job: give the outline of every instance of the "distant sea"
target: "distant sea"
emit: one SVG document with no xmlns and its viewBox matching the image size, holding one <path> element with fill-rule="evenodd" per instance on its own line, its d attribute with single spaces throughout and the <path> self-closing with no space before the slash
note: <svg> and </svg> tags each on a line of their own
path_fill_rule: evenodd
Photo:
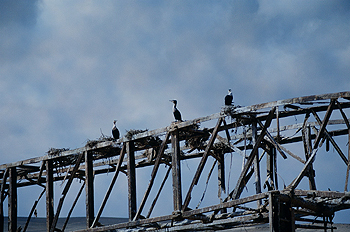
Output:
<svg viewBox="0 0 350 232">
<path fill-rule="evenodd" d="M 29 225 L 26 231 L 29 232 L 46 232 L 46 218 L 40 218 L 32 217 L 30 221 Z M 80 230 L 86 228 L 86 218 L 84 217 L 71 217 L 66 227 L 65 231 L 69 232 L 70 231 Z M 101 217 L 99 221 L 101 224 L 106 225 L 110 225 L 125 222 L 129 221 L 128 220 L 127 218 L 117 218 Z M 27 219 L 26 217 L 18 217 L 17 223 L 17 227 L 21 226 L 22 231 L 24 227 Z M 61 217 L 58 221 L 56 228 L 61 229 L 62 229 L 64 223 L 66 219 Z M 8 231 L 8 224 L 7 217 L 5 217 L 4 220 L 4 231 Z"/>
</svg>

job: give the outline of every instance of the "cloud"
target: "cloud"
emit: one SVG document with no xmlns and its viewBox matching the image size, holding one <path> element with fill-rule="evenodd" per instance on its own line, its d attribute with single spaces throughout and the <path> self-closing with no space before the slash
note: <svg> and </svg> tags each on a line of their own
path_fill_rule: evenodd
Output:
<svg viewBox="0 0 350 232">
<path fill-rule="evenodd" d="M 243 1 L 107 1 L 9 1 L 1 0 L 0 5 L 0 95 L 1 136 L 0 149 L 4 163 L 42 155 L 51 147 L 66 147 L 73 148 L 83 146 L 87 139 L 94 139 L 100 136 L 100 131 L 109 136 L 113 120 L 118 118 L 118 126 L 123 135 L 129 129 L 154 129 L 167 126 L 173 120 L 170 99 L 177 99 L 184 119 L 191 119 L 219 112 L 228 87 L 234 90 L 236 104 L 247 105 L 307 95 L 344 91 L 349 87 L 350 37 L 350 3 L 346 0 L 312 1 L 261 1 L 257 0 Z"/>
</svg>

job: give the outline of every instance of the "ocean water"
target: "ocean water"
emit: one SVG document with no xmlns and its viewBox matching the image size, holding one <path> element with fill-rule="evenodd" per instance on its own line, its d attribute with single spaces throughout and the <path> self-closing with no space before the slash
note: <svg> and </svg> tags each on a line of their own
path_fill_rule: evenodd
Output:
<svg viewBox="0 0 350 232">
<path fill-rule="evenodd" d="M 46 232 L 46 218 L 39 218 L 33 217 L 30 221 L 29 225 L 26 231 L 29 232 Z M 71 217 L 67 225 L 65 230 L 66 232 L 78 230 L 87 228 L 86 227 L 86 221 L 85 217 Z M 106 225 L 110 225 L 119 223 L 126 222 L 129 220 L 125 218 L 117 218 L 101 217 L 99 221 L 100 221 L 101 224 Z M 24 228 L 27 218 L 23 217 L 19 217 L 17 221 L 17 226 L 20 227 Z M 61 229 L 62 229 L 63 225 L 65 221 L 65 218 L 60 218 L 58 221 L 56 228 Z M 8 231 L 8 224 L 7 217 L 5 217 L 4 220 L 4 231 Z"/>
</svg>

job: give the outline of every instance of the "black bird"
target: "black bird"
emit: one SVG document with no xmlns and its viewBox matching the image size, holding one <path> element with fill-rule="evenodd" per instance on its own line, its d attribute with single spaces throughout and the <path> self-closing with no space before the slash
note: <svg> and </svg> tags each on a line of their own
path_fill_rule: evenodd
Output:
<svg viewBox="0 0 350 232">
<path fill-rule="evenodd" d="M 233 96 L 230 88 L 228 91 L 228 93 L 225 97 L 225 105 L 230 106 L 231 105 L 233 100 Z"/>
<path fill-rule="evenodd" d="M 173 111 L 174 117 L 176 121 L 182 121 L 181 115 L 180 111 L 176 108 L 177 102 L 177 100 L 171 100 L 169 101 L 173 102 L 174 106 L 173 107 Z"/>
<path fill-rule="evenodd" d="M 120 135 L 119 131 L 116 126 L 116 122 L 118 121 L 114 120 L 112 130 L 112 134 L 114 139 L 119 139 Z"/>
</svg>

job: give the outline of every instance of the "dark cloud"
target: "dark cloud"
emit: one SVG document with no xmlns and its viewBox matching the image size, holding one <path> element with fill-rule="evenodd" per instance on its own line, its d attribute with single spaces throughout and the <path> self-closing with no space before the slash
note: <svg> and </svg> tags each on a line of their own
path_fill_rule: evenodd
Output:
<svg viewBox="0 0 350 232">
<path fill-rule="evenodd" d="M 6 27 L 16 25 L 27 26 L 31 26 L 35 24 L 37 19 L 39 9 L 38 4 L 41 0 L 30 0 L 32 1 L 20 0 L 13 1 L 11 0 L 0 0 L 0 28 L 2 27 Z"/>
<path fill-rule="evenodd" d="M 39 12 L 39 0 L 28 1 L 24 0 L 15 1 L 7 0 L 0 0 L 0 32 L 2 36 L 0 38 L 0 62 L 4 63 L 5 62 L 17 61 L 25 56 L 30 52 L 32 40 L 33 31 L 32 30 L 36 23 Z"/>
</svg>

